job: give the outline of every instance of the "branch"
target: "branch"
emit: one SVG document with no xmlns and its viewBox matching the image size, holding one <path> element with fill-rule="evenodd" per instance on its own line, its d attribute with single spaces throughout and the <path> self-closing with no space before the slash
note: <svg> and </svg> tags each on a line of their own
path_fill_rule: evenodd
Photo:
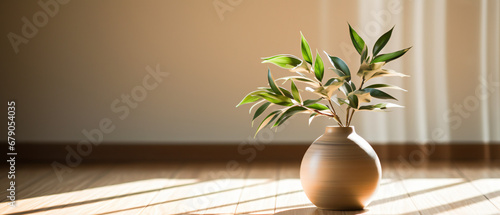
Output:
<svg viewBox="0 0 500 215">
<path fill-rule="evenodd" d="M 327 105 L 332 113 L 333 114 L 329 114 L 323 113 L 318 110 L 309 108 L 304 106 L 300 104 L 298 105 L 312 111 L 321 115 L 327 116 L 335 119 L 339 126 L 344 127 L 343 123 L 342 122 L 336 113 L 336 112 L 330 99 L 328 97 L 327 101 L 328 99 L 330 106 Z M 323 85 L 314 75 L 314 79 L 311 80 L 313 80 L 322 87 Z M 311 68 L 308 68 L 310 67 L 306 65 L 309 72 L 310 73 L 312 73 Z M 300 73 L 301 72 L 295 72 L 298 73 L 300 75 L 306 77 Z"/>
<path fill-rule="evenodd" d="M 349 124 L 349 119 L 350 107 L 348 107 L 346 113 L 346 123 L 348 127 L 349 125 L 348 122 Z"/>
<path fill-rule="evenodd" d="M 306 109 L 314 112 L 320 115 L 321 115 L 333 118 L 336 120 L 339 125 L 339 126 L 343 127 L 342 123 L 337 119 L 339 118 L 335 116 L 335 115 L 322 112 L 318 110 L 307 107 L 301 104 L 299 104 L 297 105 Z"/>
<path fill-rule="evenodd" d="M 365 81 L 365 79 L 363 76 L 361 84 L 358 90 L 361 90 L 363 85 L 364 85 Z"/>
<path fill-rule="evenodd" d="M 352 120 L 355 110 L 354 108 L 349 119 L 349 123 L 348 121 L 347 126 L 350 126 L 350 124 Z"/>
<path fill-rule="evenodd" d="M 331 110 L 333 114 L 335 119 L 336 119 L 338 123 L 341 127 L 345 127 L 340 119 L 337 114 L 332 103 L 330 98 L 327 98 L 328 101 L 331 107 Z"/>
<path fill-rule="evenodd" d="M 349 126 L 350 126 L 354 113 L 354 112 L 357 110 L 353 109 L 351 114 L 349 118 L 346 123 L 348 127 Z M 365 82 L 365 78 L 363 76 L 362 81 L 360 85 L 358 90 L 361 90 Z"/>
</svg>

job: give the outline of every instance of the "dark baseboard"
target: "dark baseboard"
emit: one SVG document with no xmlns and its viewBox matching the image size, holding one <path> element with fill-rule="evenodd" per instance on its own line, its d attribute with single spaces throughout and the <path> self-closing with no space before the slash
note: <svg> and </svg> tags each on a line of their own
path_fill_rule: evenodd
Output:
<svg viewBox="0 0 500 215">
<path fill-rule="evenodd" d="M 373 147 L 381 159 L 386 160 L 451 160 L 455 161 L 464 160 L 500 160 L 500 144 L 494 143 L 486 144 L 477 142 L 479 143 L 459 143 L 437 144 L 389 144 L 373 145 Z"/>
<path fill-rule="evenodd" d="M 250 161 L 275 160 L 295 160 L 300 161 L 309 144 L 263 144 L 259 145 L 245 144 L 130 144 L 108 144 L 92 145 L 91 149 L 84 147 L 77 147 L 77 144 L 31 143 L 18 143 L 16 146 L 17 162 L 41 162 L 64 161 L 69 158 L 74 160 L 77 155 L 85 161 L 108 161 L 112 162 L 129 161 L 202 161 L 206 160 L 215 161 L 221 161 L 234 160 L 252 162 Z M 495 160 L 500 159 L 500 144 L 464 143 L 454 144 L 376 144 L 372 145 L 381 160 Z"/>
</svg>

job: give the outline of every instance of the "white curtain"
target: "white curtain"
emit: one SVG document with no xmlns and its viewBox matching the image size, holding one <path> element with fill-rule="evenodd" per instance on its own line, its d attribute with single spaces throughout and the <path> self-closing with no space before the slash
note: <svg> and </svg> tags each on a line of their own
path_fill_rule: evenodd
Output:
<svg viewBox="0 0 500 215">
<path fill-rule="evenodd" d="M 500 141 L 500 11 L 500 0 L 447 0 L 405 1 L 387 0 L 367 1 L 361 0 L 356 3 L 359 21 L 351 24 L 371 47 L 379 36 L 395 26 L 391 39 L 382 52 L 390 52 L 413 46 L 407 54 L 398 60 L 389 63 L 387 67 L 412 76 L 402 79 L 393 77 L 376 80 L 372 83 L 380 81 L 398 85 L 408 90 L 408 92 L 393 92 L 405 109 L 394 110 L 390 113 L 358 113 L 353 123 L 362 135 L 371 141 L 380 143 L 389 142 L 394 143 L 413 142 L 418 143 L 439 142 L 496 142 Z M 327 20 L 335 19 L 335 14 L 330 14 L 329 9 L 336 6 L 334 2 L 323 0 L 320 23 L 324 26 L 321 41 L 333 49 L 341 49 L 346 44 L 329 44 L 328 39 L 337 34 L 338 30 L 331 27 Z M 341 55 L 351 66 L 359 62 L 359 54 L 345 51 Z"/>
</svg>

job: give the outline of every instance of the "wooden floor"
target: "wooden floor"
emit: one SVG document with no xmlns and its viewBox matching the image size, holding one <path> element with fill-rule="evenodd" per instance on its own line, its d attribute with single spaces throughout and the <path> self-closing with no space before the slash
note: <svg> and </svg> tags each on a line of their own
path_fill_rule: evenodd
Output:
<svg viewBox="0 0 500 215">
<path fill-rule="evenodd" d="M 303 193 L 299 178 L 299 162 L 233 163 L 206 163 L 145 163 L 91 164 L 81 165 L 73 169 L 72 173 L 65 174 L 60 183 L 51 166 L 46 164 L 19 165 L 16 176 L 16 187 L 17 207 L 13 208 L 7 205 L 6 192 L 3 188 L 0 214 L 155 214 L 387 214 L 500 214 L 500 162 L 485 163 L 473 162 L 436 162 L 414 165 L 403 162 L 383 163 L 383 180 L 373 201 L 364 211 L 327 211 L 316 209 Z M 1 181 L 2 187 L 7 187 L 8 180 L 5 176 Z"/>
</svg>

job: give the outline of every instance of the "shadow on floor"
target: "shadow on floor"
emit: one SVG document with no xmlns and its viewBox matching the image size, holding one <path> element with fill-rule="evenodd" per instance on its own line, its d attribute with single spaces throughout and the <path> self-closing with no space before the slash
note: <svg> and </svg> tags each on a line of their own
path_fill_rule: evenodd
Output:
<svg viewBox="0 0 500 215">
<path fill-rule="evenodd" d="M 314 206 L 309 207 L 296 209 L 292 209 L 275 213 L 275 215 L 326 215 L 342 215 L 347 214 L 352 215 L 361 214 L 365 213 L 369 211 L 368 209 L 355 211 L 340 211 L 326 210 L 320 209 Z"/>
</svg>

